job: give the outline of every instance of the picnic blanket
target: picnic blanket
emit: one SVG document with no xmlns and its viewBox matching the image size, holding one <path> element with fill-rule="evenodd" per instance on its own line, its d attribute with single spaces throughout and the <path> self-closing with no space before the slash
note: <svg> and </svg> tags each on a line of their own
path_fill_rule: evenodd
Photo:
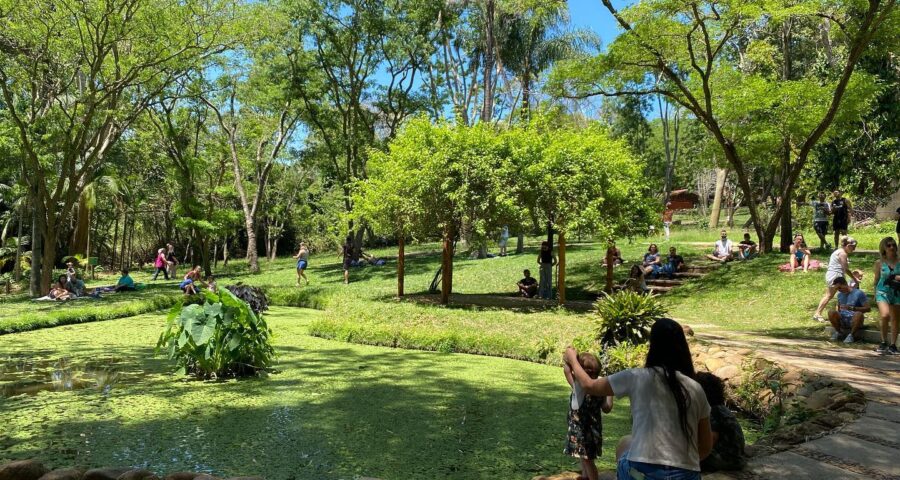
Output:
<svg viewBox="0 0 900 480">
<path fill-rule="evenodd" d="M 810 260 L 808 270 L 817 270 L 822 268 L 822 264 L 818 260 Z M 779 266 L 778 269 L 781 272 L 791 272 L 791 266 L 790 262 Z M 802 265 L 800 265 L 794 269 L 802 271 Z"/>
</svg>

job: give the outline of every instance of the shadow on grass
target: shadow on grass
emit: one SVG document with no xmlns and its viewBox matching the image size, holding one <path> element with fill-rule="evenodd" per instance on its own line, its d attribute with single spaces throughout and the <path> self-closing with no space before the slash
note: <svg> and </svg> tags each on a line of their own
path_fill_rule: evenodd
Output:
<svg viewBox="0 0 900 480">
<path fill-rule="evenodd" d="M 154 471 L 199 470 L 222 476 L 259 474 L 269 479 L 342 478 L 358 476 L 425 478 L 514 478 L 554 472 L 574 466 L 561 452 L 565 431 L 565 383 L 530 377 L 526 383 L 518 362 L 492 362 L 492 374 L 475 379 L 457 369 L 467 357 L 415 352 L 326 348 L 313 351 L 282 345 L 285 361 L 279 365 L 283 373 L 264 379 L 194 386 L 168 381 L 170 388 L 149 382 L 120 391 L 120 395 L 88 408 L 90 415 L 67 414 L 67 401 L 42 406 L 39 414 L 23 429 L 17 429 L 17 444 L 0 443 L 0 458 L 37 458 L 54 465 L 121 465 L 146 467 Z M 606 418 L 605 432 L 611 443 L 628 429 L 628 409 L 621 406 Z M 3 417 L 20 414 L 25 400 L 0 405 Z M 94 404 L 90 395 L 70 396 L 71 402 Z M 610 464 L 611 451 L 603 459 Z"/>
</svg>

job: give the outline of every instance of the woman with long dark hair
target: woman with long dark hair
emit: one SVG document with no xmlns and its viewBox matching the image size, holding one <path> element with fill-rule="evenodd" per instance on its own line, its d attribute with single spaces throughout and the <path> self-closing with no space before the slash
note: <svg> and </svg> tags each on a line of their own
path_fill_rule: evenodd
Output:
<svg viewBox="0 0 900 480">
<path fill-rule="evenodd" d="M 606 377 L 590 378 L 578 362 L 576 349 L 568 347 L 564 359 L 571 369 L 574 377 L 589 395 L 602 396 L 630 397 L 633 421 L 632 434 L 620 443 L 617 472 L 619 480 L 655 479 L 691 480 L 700 479 L 700 462 L 712 450 L 713 440 L 709 422 L 710 408 L 702 388 L 693 378 L 695 374 L 690 351 L 682 327 L 673 320 L 665 318 L 656 321 L 651 329 L 649 350 L 644 368 L 629 369 Z"/>
</svg>

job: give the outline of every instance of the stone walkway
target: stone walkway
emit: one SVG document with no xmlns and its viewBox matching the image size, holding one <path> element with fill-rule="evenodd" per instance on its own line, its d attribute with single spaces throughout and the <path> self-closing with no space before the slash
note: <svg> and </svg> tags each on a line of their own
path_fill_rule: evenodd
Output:
<svg viewBox="0 0 900 480">
<path fill-rule="evenodd" d="M 867 395 L 867 408 L 860 418 L 820 438 L 812 439 L 789 450 L 772 455 L 754 458 L 745 473 L 704 475 L 705 480 L 810 480 L 851 479 L 900 480 L 900 357 L 881 356 L 870 350 L 849 348 L 825 342 L 760 338 L 732 332 L 724 333 L 693 326 L 698 332 L 696 338 L 719 345 L 755 349 L 760 356 L 779 363 L 788 364 L 847 382 Z"/>
</svg>

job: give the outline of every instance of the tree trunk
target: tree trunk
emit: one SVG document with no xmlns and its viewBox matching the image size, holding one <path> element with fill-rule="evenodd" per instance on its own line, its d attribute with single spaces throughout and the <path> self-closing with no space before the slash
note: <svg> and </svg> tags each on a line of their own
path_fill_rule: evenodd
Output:
<svg viewBox="0 0 900 480">
<path fill-rule="evenodd" d="M 524 253 L 524 232 L 520 231 L 518 234 L 517 239 L 516 249 L 515 253 L 520 254 Z"/>
<path fill-rule="evenodd" d="M 223 242 L 223 268 L 227 267 L 228 259 L 229 261 L 228 239 L 227 235 L 226 235 Z"/>
<path fill-rule="evenodd" d="M 452 227 L 445 227 L 443 238 L 442 269 L 441 305 L 449 305 L 449 299 L 452 289 L 452 275 L 453 253 L 453 231 Z"/>
<path fill-rule="evenodd" d="M 716 184 L 713 203 L 710 214 L 709 227 L 713 229 L 718 228 L 723 194 L 728 171 L 723 168 L 716 168 Z"/>
<path fill-rule="evenodd" d="M 612 247 L 608 247 L 606 254 L 606 285 L 605 289 L 606 293 L 610 294 L 613 292 L 614 266 L 614 251 Z"/>
<path fill-rule="evenodd" d="M 32 250 L 31 273 L 30 282 L 30 292 L 33 297 L 42 296 L 42 289 L 41 285 L 42 281 L 43 259 L 43 234 L 46 224 L 45 210 L 43 202 L 34 195 L 32 203 L 33 207 L 32 212 L 32 236 L 31 240 Z M 52 269 L 52 266 L 47 268 Z"/>
<path fill-rule="evenodd" d="M 58 225 L 54 223 L 48 222 L 45 226 L 43 234 L 42 270 L 40 277 L 40 296 L 48 295 L 50 289 L 50 285 L 53 279 L 53 270 L 55 266 L 58 235 Z"/>
<path fill-rule="evenodd" d="M 22 234 L 25 215 L 25 202 L 22 201 L 19 208 L 17 231 L 17 243 L 14 268 L 13 269 L 13 279 L 17 284 L 21 279 Z"/>
<path fill-rule="evenodd" d="M 213 267 L 216 268 L 218 267 L 218 242 L 216 238 L 213 243 L 213 250 L 212 254 L 213 262 Z"/>
<path fill-rule="evenodd" d="M 78 202 L 76 217 L 76 224 L 69 247 L 67 254 L 72 255 L 80 254 L 87 257 L 87 247 L 90 224 L 90 210 L 83 195 Z"/>
<path fill-rule="evenodd" d="M 565 294 L 566 287 L 565 284 L 566 260 L 566 249 L 565 232 L 558 232 L 558 276 L 557 280 L 558 292 L 558 301 L 560 305 L 564 304 L 566 299 Z"/>
<path fill-rule="evenodd" d="M 115 213 L 114 233 L 114 237 L 111 246 L 111 252 L 109 265 L 114 269 L 116 265 L 116 250 L 118 242 L 119 219 L 119 215 L 118 208 L 116 208 Z"/>
<path fill-rule="evenodd" d="M 405 240 L 404 235 L 398 235 L 398 254 L 397 273 L 398 297 L 403 297 L 404 295 L 405 260 Z"/>
<path fill-rule="evenodd" d="M 260 272 L 257 248 L 257 238 L 255 228 L 255 218 L 247 218 L 245 223 L 247 231 L 247 256 L 250 273 L 255 274 Z"/>
<path fill-rule="evenodd" d="M 485 34 L 483 76 L 484 86 L 483 96 L 484 94 L 481 118 L 482 122 L 489 122 L 492 120 L 493 108 L 493 93 L 494 89 L 493 80 L 493 71 L 495 66 L 494 57 L 494 24 L 495 0 L 486 0 L 485 11 L 485 26 L 484 33 Z"/>
</svg>

